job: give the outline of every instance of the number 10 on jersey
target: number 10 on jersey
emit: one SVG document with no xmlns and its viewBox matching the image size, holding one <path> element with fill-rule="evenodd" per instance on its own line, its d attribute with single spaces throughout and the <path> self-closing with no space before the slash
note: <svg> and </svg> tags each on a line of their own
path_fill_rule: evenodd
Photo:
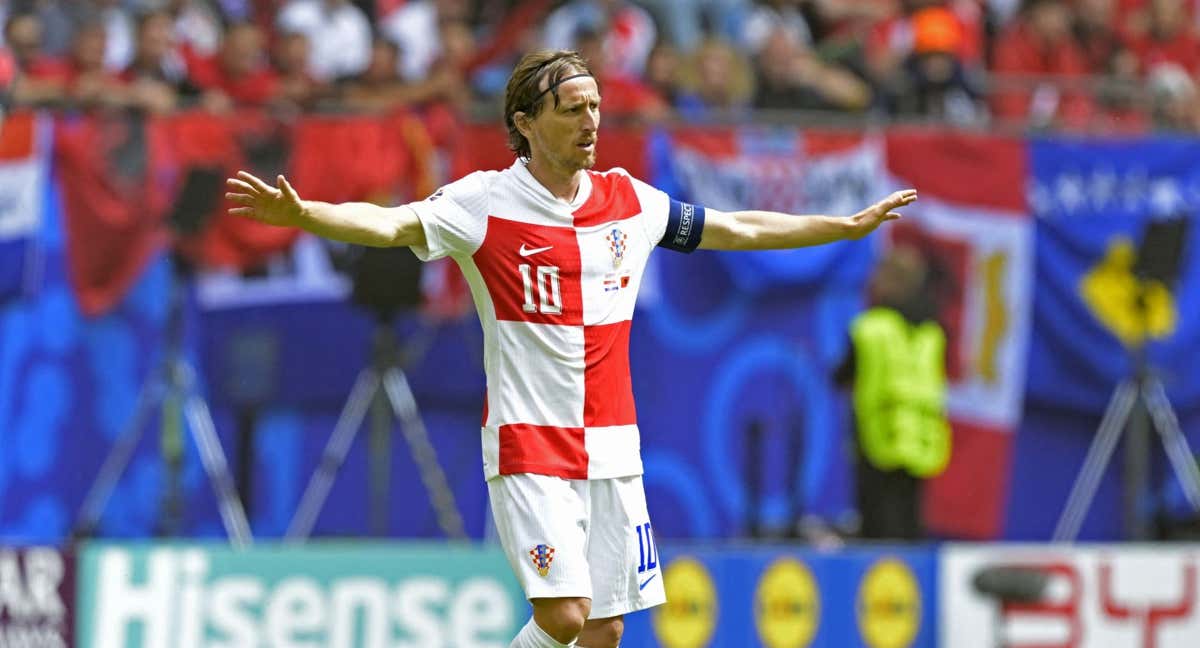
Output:
<svg viewBox="0 0 1200 648">
<path fill-rule="evenodd" d="M 639 547 L 639 560 L 638 573 L 654 570 L 657 566 L 658 562 L 658 556 L 652 533 L 651 523 L 647 522 L 636 527 Z"/>
<path fill-rule="evenodd" d="M 535 269 L 529 264 L 520 264 L 519 269 L 523 283 L 524 300 L 523 309 L 526 313 L 540 312 L 542 314 L 553 315 L 562 314 L 562 300 L 559 273 L 559 266 L 537 266 L 535 279 Z M 539 302 L 535 303 L 534 295 L 536 291 Z"/>
</svg>

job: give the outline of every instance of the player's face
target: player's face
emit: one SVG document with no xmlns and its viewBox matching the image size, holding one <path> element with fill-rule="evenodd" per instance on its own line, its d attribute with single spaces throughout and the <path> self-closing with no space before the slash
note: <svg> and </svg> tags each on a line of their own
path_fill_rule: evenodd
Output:
<svg viewBox="0 0 1200 648">
<path fill-rule="evenodd" d="M 548 96 L 543 98 L 547 103 L 535 118 L 529 122 L 531 131 L 527 137 L 533 158 L 542 160 L 558 170 L 569 173 L 590 168 L 595 164 L 595 154 L 600 116 L 599 111 L 600 97 L 596 81 L 591 77 L 581 77 L 564 82 L 558 89 L 558 104 L 554 105 L 554 97 Z"/>
</svg>

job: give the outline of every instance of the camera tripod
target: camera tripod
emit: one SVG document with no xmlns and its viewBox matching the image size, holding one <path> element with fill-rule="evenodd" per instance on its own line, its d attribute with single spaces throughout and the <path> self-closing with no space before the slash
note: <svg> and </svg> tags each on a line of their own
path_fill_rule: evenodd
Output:
<svg viewBox="0 0 1200 648">
<path fill-rule="evenodd" d="M 434 509 L 439 527 L 447 537 L 461 539 L 467 538 L 463 520 L 443 470 L 439 464 L 403 367 L 406 358 L 387 319 L 380 318 L 375 331 L 371 363 L 359 373 L 314 473 L 309 482 L 285 534 L 285 540 L 306 540 L 310 535 L 331 488 L 369 409 L 374 405 L 372 455 L 377 460 L 372 470 L 373 501 L 372 525 L 377 536 L 386 533 L 387 460 L 390 456 L 388 445 L 391 424 L 388 409 L 402 425 L 403 435 Z"/>
<path fill-rule="evenodd" d="M 215 492 L 222 521 L 231 544 L 239 549 L 249 546 L 253 541 L 249 523 L 236 491 L 208 406 L 198 388 L 196 372 L 184 355 L 184 287 L 178 260 L 173 259 L 168 312 L 162 358 L 143 383 L 132 415 L 104 462 L 83 503 L 73 534 L 76 538 L 94 535 L 111 494 L 129 464 L 155 406 L 161 407 L 162 429 L 160 443 L 168 481 L 162 498 L 159 534 L 167 536 L 177 536 L 183 509 L 180 485 L 184 447 L 181 417 L 185 420 L 198 449 L 204 469 Z"/>
<path fill-rule="evenodd" d="M 1131 429 L 1131 442 L 1139 442 L 1148 431 L 1144 425 L 1132 425 L 1141 415 L 1137 408 L 1144 407 L 1157 434 L 1185 495 L 1193 509 L 1200 513 L 1200 470 L 1184 436 L 1161 381 L 1142 364 L 1133 378 L 1124 381 L 1117 386 L 1108 404 L 1097 433 L 1086 455 L 1083 467 L 1076 478 L 1064 509 L 1058 521 L 1052 537 L 1053 542 L 1072 541 L 1077 537 L 1084 518 L 1093 500 L 1101 478 L 1111 460 L 1117 444 L 1126 428 Z M 1139 493 L 1128 496 L 1137 502 Z M 1131 484 L 1130 488 L 1139 488 L 1141 484 Z"/>
</svg>

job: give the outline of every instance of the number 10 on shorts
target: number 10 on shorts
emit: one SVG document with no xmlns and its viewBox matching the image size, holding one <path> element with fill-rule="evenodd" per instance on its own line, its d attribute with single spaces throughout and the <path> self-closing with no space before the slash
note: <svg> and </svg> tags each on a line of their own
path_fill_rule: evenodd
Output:
<svg viewBox="0 0 1200 648">
<path fill-rule="evenodd" d="M 639 562 L 638 573 L 654 570 L 658 564 L 658 557 L 657 552 L 653 538 L 651 524 L 649 522 L 636 526 L 639 548 Z"/>
</svg>

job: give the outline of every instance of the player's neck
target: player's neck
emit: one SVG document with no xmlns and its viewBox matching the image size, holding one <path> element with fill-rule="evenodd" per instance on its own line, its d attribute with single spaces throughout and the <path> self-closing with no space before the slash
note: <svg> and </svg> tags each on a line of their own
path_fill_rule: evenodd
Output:
<svg viewBox="0 0 1200 648">
<path fill-rule="evenodd" d="M 526 167 L 530 174 L 554 196 L 567 202 L 572 202 L 577 195 L 582 182 L 584 171 L 579 169 L 572 171 L 560 169 L 537 158 L 533 158 L 527 163 Z"/>
</svg>

